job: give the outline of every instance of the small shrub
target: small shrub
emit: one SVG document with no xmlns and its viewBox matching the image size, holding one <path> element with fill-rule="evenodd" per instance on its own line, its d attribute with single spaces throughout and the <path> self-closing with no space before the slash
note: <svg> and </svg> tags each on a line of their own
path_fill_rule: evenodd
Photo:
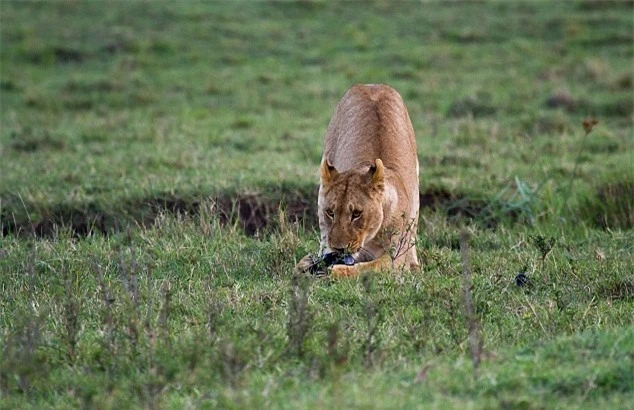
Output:
<svg viewBox="0 0 634 410">
<path fill-rule="evenodd" d="M 289 351 L 298 358 L 303 359 L 305 352 L 305 343 L 313 322 L 314 316 L 310 311 L 308 304 L 308 297 L 310 284 L 307 277 L 298 273 L 292 276 L 291 280 L 287 327 L 288 345 Z"/>
</svg>

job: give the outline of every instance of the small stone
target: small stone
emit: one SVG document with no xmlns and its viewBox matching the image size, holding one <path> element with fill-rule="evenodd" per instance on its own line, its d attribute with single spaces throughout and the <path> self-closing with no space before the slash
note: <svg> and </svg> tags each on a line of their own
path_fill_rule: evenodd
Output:
<svg viewBox="0 0 634 410">
<path fill-rule="evenodd" d="M 517 274 L 515 278 L 515 282 L 518 287 L 522 287 L 527 285 L 528 283 L 528 279 L 527 275 L 523 272 L 521 272 Z"/>
</svg>

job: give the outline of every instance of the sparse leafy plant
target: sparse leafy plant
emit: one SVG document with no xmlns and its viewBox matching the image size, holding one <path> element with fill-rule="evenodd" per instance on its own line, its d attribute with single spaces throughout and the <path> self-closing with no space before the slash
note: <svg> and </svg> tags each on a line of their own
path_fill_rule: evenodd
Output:
<svg viewBox="0 0 634 410">
<path fill-rule="evenodd" d="M 305 343 L 312 324 L 313 316 L 309 309 L 308 302 L 308 295 L 310 283 L 307 276 L 301 273 L 294 273 L 291 279 L 289 303 L 287 317 L 287 333 L 289 350 L 297 357 L 301 359 L 305 357 Z"/>
<path fill-rule="evenodd" d="M 44 344 L 41 319 L 30 313 L 18 318 L 14 332 L 2 334 L 2 358 L 0 362 L 0 394 L 8 394 L 16 391 L 26 396 L 31 396 L 33 392 L 33 386 L 37 384 L 40 379 L 45 379 L 49 376 L 50 368 L 42 349 Z"/>
<path fill-rule="evenodd" d="M 63 321 L 64 325 L 63 340 L 67 347 L 67 352 L 68 358 L 71 363 L 74 363 L 77 355 L 77 346 L 80 328 L 80 322 L 81 300 L 77 293 L 77 289 L 75 286 L 70 274 L 67 269 L 63 270 L 65 288 L 63 308 Z"/>
<path fill-rule="evenodd" d="M 543 264 L 546 258 L 551 251 L 554 247 L 557 242 L 557 238 L 553 237 L 548 237 L 537 234 L 539 235 L 530 236 L 531 242 L 538 251 L 539 251 L 542 264 Z"/>
<path fill-rule="evenodd" d="M 483 341 L 480 335 L 479 327 L 472 301 L 471 290 L 472 283 L 470 254 L 469 243 L 469 236 L 466 230 L 463 229 L 460 234 L 460 249 L 462 269 L 463 300 L 468 331 L 469 339 L 469 349 L 470 349 L 474 380 L 477 380 L 478 374 L 478 369 L 480 365 L 482 354 Z"/>
<path fill-rule="evenodd" d="M 587 117 L 582 121 L 582 125 L 584 132 L 584 134 L 581 141 L 579 145 L 577 154 L 574 160 L 574 167 L 567 184 L 563 192 L 564 202 L 568 208 L 569 213 L 571 211 L 570 206 L 570 202 L 568 199 L 573 189 L 573 186 L 577 177 L 578 169 L 581 162 L 582 155 L 588 136 L 592 131 L 597 123 L 598 125 L 598 120 L 592 117 Z"/>
<path fill-rule="evenodd" d="M 379 351 L 380 341 L 377 333 L 379 326 L 382 322 L 382 314 L 379 307 L 376 303 L 372 301 L 371 295 L 373 291 L 372 286 L 372 277 L 368 274 L 363 276 L 361 280 L 364 292 L 364 311 L 366 330 L 366 335 L 363 344 L 364 360 L 364 364 L 367 369 L 377 364 L 377 352 Z"/>
<path fill-rule="evenodd" d="M 172 295 L 172 287 L 170 282 L 166 282 L 162 288 L 163 301 L 159 315 L 159 320 L 158 322 L 163 342 L 169 345 L 171 336 L 170 325 L 170 315 Z"/>
<path fill-rule="evenodd" d="M 402 214 L 402 229 L 400 230 L 394 226 L 387 229 L 382 232 L 382 246 L 387 252 L 390 258 L 393 268 L 395 265 L 395 260 L 406 253 L 416 245 L 416 238 L 413 234 L 417 224 L 417 221 L 407 218 L 405 214 Z"/>
</svg>

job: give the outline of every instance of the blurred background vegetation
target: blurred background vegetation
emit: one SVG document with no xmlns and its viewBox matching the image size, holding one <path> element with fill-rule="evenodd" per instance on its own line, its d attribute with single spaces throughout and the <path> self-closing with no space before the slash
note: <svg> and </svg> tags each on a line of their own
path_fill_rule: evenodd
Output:
<svg viewBox="0 0 634 410">
<path fill-rule="evenodd" d="M 55 222 L 86 231 L 88 226 L 107 231 L 136 220 L 153 219 L 156 208 L 194 209 L 200 198 L 215 197 L 224 209 L 246 197 L 250 208 L 276 209 L 280 198 L 293 205 L 296 216 L 312 215 L 322 138 L 334 106 L 349 86 L 355 83 L 387 83 L 399 90 L 408 106 L 417 136 L 424 204 L 454 205 L 459 198 L 477 210 L 495 201 L 505 213 L 523 199 L 516 212 L 608 222 L 595 205 L 616 188 L 619 196 L 632 194 L 632 2 L 579 1 L 575 2 L 244 2 L 173 2 L 169 3 L 56 1 L 43 3 L 2 2 L 1 148 L 0 188 L 3 233 L 35 228 L 46 233 Z M 600 120 L 592 133 L 585 139 L 581 121 L 588 115 Z M 527 209 L 527 193 L 539 195 L 538 210 Z M 562 214 L 562 202 L 573 203 L 574 212 Z M 572 178 L 582 180 L 567 193 Z"/>
</svg>

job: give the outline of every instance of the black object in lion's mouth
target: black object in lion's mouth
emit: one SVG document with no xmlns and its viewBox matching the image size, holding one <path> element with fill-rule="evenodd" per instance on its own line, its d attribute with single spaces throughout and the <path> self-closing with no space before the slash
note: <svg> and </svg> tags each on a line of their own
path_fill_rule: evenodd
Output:
<svg viewBox="0 0 634 410">
<path fill-rule="evenodd" d="M 352 266 L 356 263 L 355 259 L 351 255 L 347 255 L 336 252 L 330 252 L 332 253 L 327 253 L 320 257 L 313 259 L 313 262 L 308 269 L 311 274 L 320 275 L 324 275 L 328 273 L 327 270 L 330 266 L 343 264 L 344 265 Z"/>
</svg>

